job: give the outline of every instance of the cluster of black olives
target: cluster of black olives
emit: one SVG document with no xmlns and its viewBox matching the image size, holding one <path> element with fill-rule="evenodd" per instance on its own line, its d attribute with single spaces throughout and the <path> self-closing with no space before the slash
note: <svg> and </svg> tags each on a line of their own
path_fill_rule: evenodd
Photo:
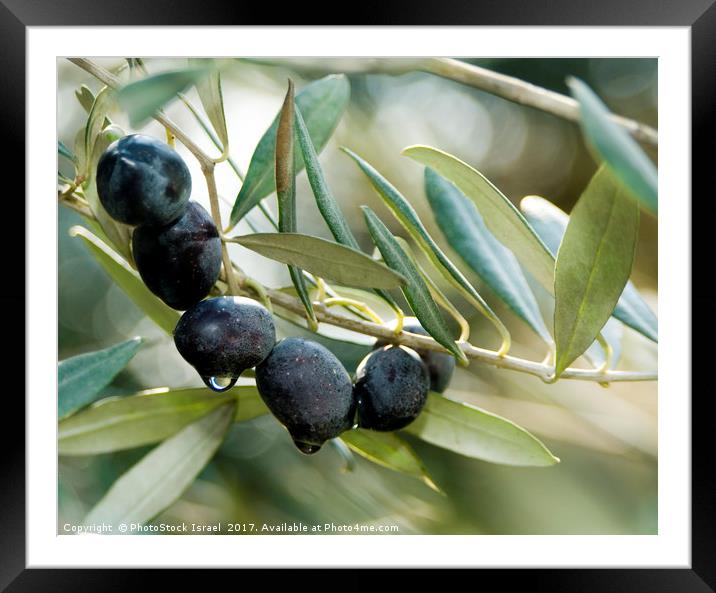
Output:
<svg viewBox="0 0 716 593">
<path fill-rule="evenodd" d="M 297 447 L 306 454 L 317 452 L 323 443 L 356 426 L 379 431 L 392 431 L 405 427 L 421 413 L 430 390 L 443 392 L 454 372 L 454 357 L 440 352 L 420 351 L 379 342 L 360 364 L 353 380 L 335 354 L 315 341 L 292 337 L 276 342 L 275 326 L 270 311 L 254 300 L 230 295 L 205 299 L 220 274 L 221 244 L 218 232 L 208 213 L 195 202 L 190 202 L 191 176 L 181 157 L 165 144 L 147 136 L 131 134 L 110 145 L 97 164 L 97 192 L 104 207 L 114 219 L 133 226 L 132 249 L 138 272 L 149 289 L 171 307 L 184 311 L 174 331 L 174 342 L 181 356 L 195 368 L 209 388 L 219 392 L 231 388 L 245 370 L 255 367 L 257 389 L 270 411 L 287 428 Z M 415 318 L 409 318 L 404 325 L 406 331 L 427 335 Z"/>
<path fill-rule="evenodd" d="M 98 162 L 96 179 L 98 196 L 104 208 L 114 220 L 136 227 L 132 239 L 132 252 L 141 278 L 150 290 L 172 308 L 185 311 L 206 296 L 218 278 L 221 267 L 221 243 L 218 231 L 207 211 L 197 203 L 189 200 L 191 192 L 191 175 L 182 158 L 167 145 L 151 137 L 135 134 L 121 138 L 109 146 Z"/>
<path fill-rule="evenodd" d="M 448 354 L 430 351 L 417 352 L 406 347 L 377 343 L 374 350 L 359 364 L 354 380 L 336 356 L 319 342 L 291 336 L 275 343 L 275 329 L 271 315 L 266 308 L 251 299 L 227 296 L 204 300 L 182 315 L 174 334 L 175 344 L 183 357 L 193 366 L 212 389 L 221 391 L 232 386 L 244 370 L 255 367 L 256 386 L 264 402 L 275 417 L 286 427 L 298 449 L 307 454 L 316 453 L 325 442 L 356 426 L 379 431 L 392 431 L 405 427 L 419 415 L 425 405 L 429 391 L 443 391 L 449 382 L 455 367 L 454 358 Z M 411 319 L 404 329 L 413 333 L 426 334 L 416 319 Z"/>
</svg>

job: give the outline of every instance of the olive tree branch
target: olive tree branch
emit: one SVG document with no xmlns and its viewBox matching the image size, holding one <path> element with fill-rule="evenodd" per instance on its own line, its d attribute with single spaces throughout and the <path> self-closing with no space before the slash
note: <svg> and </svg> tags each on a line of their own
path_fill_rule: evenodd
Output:
<svg viewBox="0 0 716 593">
<path fill-rule="evenodd" d="M 318 321 L 413 348 L 443 352 L 447 351 L 432 338 L 403 331 L 397 332 L 392 328 L 365 320 L 354 319 L 331 311 L 326 305 L 316 302 L 313 307 Z M 460 342 L 459 346 L 468 358 L 498 367 L 533 375 L 549 381 L 554 375 L 554 367 L 548 364 L 531 361 L 477 347 L 465 342 Z M 187 137 L 185 133 L 161 112 L 154 117 L 174 134 L 198 160 L 206 177 L 212 213 L 216 213 L 215 220 L 220 226 L 220 217 L 218 211 L 218 195 L 214 175 L 215 162 Z M 657 381 L 657 371 L 621 371 L 567 368 L 559 378 L 605 383 L 629 381 Z M 305 313 L 304 305 L 299 299 L 278 290 L 265 288 L 265 292 L 273 306 L 301 315 Z M 116 88 L 120 83 L 118 79 L 89 60 L 70 57 L 71 61 L 97 78 L 111 88 Z M 224 264 L 229 285 L 232 293 L 252 296 L 251 292 L 236 282 L 234 266 L 228 256 L 228 251 L 223 251 Z M 62 202 L 77 210 L 78 204 L 73 204 L 69 196 L 60 195 Z M 226 250 L 226 245 L 222 242 L 222 248 Z M 235 288 L 232 288 L 232 276 Z M 95 218 L 89 213 L 88 218 Z"/>
<path fill-rule="evenodd" d="M 424 336 L 403 331 L 397 334 L 392 328 L 368 321 L 355 319 L 333 312 L 322 303 L 314 303 L 314 309 L 318 321 L 395 343 L 418 349 L 447 352 L 442 346 L 429 336 Z M 554 366 L 527 360 L 508 355 L 501 355 L 494 351 L 477 347 L 464 341 L 458 344 L 467 357 L 497 367 L 533 375 L 547 381 L 554 375 Z M 632 381 L 655 381 L 659 377 L 655 371 L 621 371 L 567 368 L 560 376 L 561 379 L 573 379 L 603 383 Z M 305 309 L 299 299 L 278 290 L 266 288 L 266 292 L 274 306 L 302 315 Z"/>
<path fill-rule="evenodd" d="M 538 86 L 525 81 L 459 60 L 442 57 L 430 58 L 395 58 L 363 59 L 360 64 L 350 63 L 341 63 L 338 68 L 346 72 L 367 73 L 381 73 L 395 75 L 418 71 L 428 73 L 473 87 L 515 103 L 533 108 L 572 122 L 579 122 L 580 118 L 578 103 L 570 97 Z M 612 113 L 612 120 L 638 141 L 653 146 L 658 146 L 658 134 L 655 129 L 640 122 Z M 275 60 L 248 60 L 259 63 L 275 63 Z M 293 67 L 302 68 L 300 62 Z M 312 70 L 310 63 L 306 68 Z"/>
<path fill-rule="evenodd" d="M 457 81 L 501 97 L 512 102 L 531 107 L 570 121 L 579 122 L 580 118 L 579 105 L 575 99 L 507 75 L 502 74 L 455 59 L 433 57 L 418 62 L 418 69 L 445 78 Z M 636 140 L 654 146 L 658 146 L 658 134 L 656 130 L 640 122 L 614 114 L 611 115 L 613 121 L 630 133 Z"/>
</svg>

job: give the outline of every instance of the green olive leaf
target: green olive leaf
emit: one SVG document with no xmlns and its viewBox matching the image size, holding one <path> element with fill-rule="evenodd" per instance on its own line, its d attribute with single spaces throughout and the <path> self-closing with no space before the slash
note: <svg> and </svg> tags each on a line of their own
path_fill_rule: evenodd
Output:
<svg viewBox="0 0 716 593">
<path fill-rule="evenodd" d="M 576 78 L 569 78 L 567 82 L 572 94 L 579 104 L 581 116 L 580 123 L 586 140 L 616 176 L 647 209 L 656 215 L 658 208 L 658 176 L 656 167 L 636 141 L 624 128 L 613 121 L 610 111 L 597 95 L 582 81 Z"/>
<path fill-rule="evenodd" d="M 434 214 L 437 223 L 451 247 L 476 274 L 541 338 L 548 344 L 553 344 L 553 340 L 540 313 L 539 307 L 520 266 L 513 253 L 497 240 L 488 229 L 474 204 L 461 191 L 430 168 L 425 168 L 425 185 L 426 195 Z"/>
<path fill-rule="evenodd" d="M 79 236 L 87 248 L 105 271 L 142 311 L 167 333 L 171 336 L 180 316 L 179 312 L 169 307 L 153 294 L 149 290 L 139 276 L 120 255 L 90 231 L 81 226 L 75 226 L 70 229 L 71 236 Z"/>
<path fill-rule="evenodd" d="M 259 233 L 233 238 L 229 240 L 271 259 L 298 267 L 327 280 L 348 286 L 359 288 L 398 288 L 405 280 L 399 273 L 376 261 L 361 251 L 322 238 L 296 233 L 280 232 L 282 233 Z"/>
<path fill-rule="evenodd" d="M 425 330 L 439 343 L 443 346 L 459 360 L 465 364 L 467 360 L 465 355 L 452 338 L 438 307 L 431 295 L 428 287 L 415 264 L 402 248 L 384 224 L 368 206 L 361 206 L 371 236 L 386 263 L 406 279 L 406 283 L 402 288 L 403 293 L 411 308 Z"/>
<path fill-rule="evenodd" d="M 145 524 L 177 500 L 210 460 L 224 439 L 235 414 L 235 401 L 220 406 L 195 422 L 188 425 L 156 447 L 116 480 L 107 492 L 83 520 L 85 525 L 108 524 L 115 527 L 132 523 Z"/>
<path fill-rule="evenodd" d="M 171 389 L 165 388 L 155 389 L 126 396 L 105 398 L 94 405 L 59 422 L 58 445 L 59 454 L 71 456 L 92 455 L 128 449 L 160 442 L 218 407 L 234 401 L 239 402 L 234 421 L 243 422 L 268 413 L 255 386 L 238 386 L 220 394 L 205 388 Z"/>
<path fill-rule="evenodd" d="M 309 84 L 296 94 L 295 101 L 303 116 L 313 144 L 318 153 L 323 149 L 337 126 L 346 108 L 350 95 L 350 87 L 346 75 L 331 75 Z M 278 116 L 261 138 L 253 154 L 246 177 L 231 212 L 230 227 L 234 226 L 253 208 L 264 198 L 274 192 L 274 159 L 276 131 L 278 124 Z M 300 172 L 304 166 L 303 159 L 296 155 L 296 172 Z"/>
<path fill-rule="evenodd" d="M 298 106 L 297 105 L 295 110 L 296 122 L 296 131 L 308 179 L 318 208 L 323 218 L 336 241 L 341 244 L 359 251 L 360 248 L 340 208 L 327 183 L 321 167 L 316 149 L 311 139 L 310 134 Z M 385 291 L 378 288 L 374 291 L 394 309 L 398 307 L 393 298 Z"/>
<path fill-rule="evenodd" d="M 221 148 L 224 154 L 228 154 L 229 142 L 221 81 L 221 72 L 217 69 L 211 69 L 205 77 L 199 77 L 195 84 L 198 95 L 204 109 L 209 120 L 221 143 Z M 202 64 L 204 59 L 191 59 L 190 63 Z"/>
<path fill-rule="evenodd" d="M 406 427 L 405 431 L 425 441 L 460 454 L 490 462 L 504 465 L 541 467 L 554 465 L 560 461 L 547 448 L 544 444 L 525 429 L 504 418 L 466 403 L 455 402 L 431 391 L 425 407 L 416 420 Z"/>
<path fill-rule="evenodd" d="M 79 89 L 75 91 L 75 95 L 78 101 L 86 113 L 90 113 L 93 104 L 95 100 L 94 94 L 87 86 L 83 84 Z"/>
<path fill-rule="evenodd" d="M 76 166 L 78 163 L 78 158 L 62 141 L 58 140 L 58 154 L 66 158 L 72 162 Z"/>
<path fill-rule="evenodd" d="M 392 470 L 402 473 L 420 480 L 437 492 L 441 491 L 430 476 L 421 460 L 409 444 L 396 433 L 388 433 L 357 429 L 342 433 L 341 438 L 351 450 L 372 462 Z"/>
<path fill-rule="evenodd" d="M 277 195 L 279 217 L 278 225 L 280 233 L 295 233 L 297 229 L 295 196 L 296 192 L 295 182 L 294 131 L 294 84 L 289 80 L 288 90 L 280 113 L 278 126 L 276 132 L 275 169 L 275 183 Z M 289 273 L 298 295 L 305 308 L 308 322 L 312 329 L 317 328 L 317 322 L 302 270 L 295 265 L 289 264 Z"/>
<path fill-rule="evenodd" d="M 638 202 L 630 199 L 625 189 L 606 167 L 602 167 L 591 180 L 573 210 L 557 255 L 555 278 L 555 339 L 557 348 L 555 370 L 557 376 L 589 347 L 612 314 L 631 272 L 636 246 L 639 222 Z"/>
<path fill-rule="evenodd" d="M 527 219 L 540 236 L 555 257 L 569 221 L 569 216 L 559 208 L 550 202 L 538 196 L 526 196 L 520 203 L 520 208 Z M 630 280 L 621 295 L 612 316 L 654 342 L 658 341 L 658 319 Z M 610 320 L 605 329 L 613 325 Z"/>
<path fill-rule="evenodd" d="M 152 117 L 181 92 L 200 81 L 208 72 L 207 66 L 198 68 L 189 68 L 167 71 L 155 74 L 127 84 L 120 88 L 117 93 L 117 101 L 120 107 L 128 114 L 131 126 L 135 128 L 139 127 Z"/>
<path fill-rule="evenodd" d="M 510 341 L 509 333 L 497 316 L 477 291 L 444 253 L 429 234 L 412 205 L 374 168 L 359 156 L 347 149 L 341 149 L 352 158 L 367 177 L 380 197 L 425 254 L 433 265 L 471 304 L 494 324 L 503 338 L 503 349 L 508 349 Z"/>
<path fill-rule="evenodd" d="M 466 196 L 473 201 L 485 224 L 495 238 L 512 252 L 537 280 L 545 288 L 552 294 L 554 290 L 554 259 L 547 248 L 517 209 L 489 180 L 476 170 L 457 158 L 449 154 L 428 146 L 414 146 L 404 149 L 403 154 L 433 169 L 442 176 L 450 181 Z"/>
<path fill-rule="evenodd" d="M 95 98 L 86 123 L 84 141 L 84 154 L 88 157 L 87 164 L 89 168 L 82 173 L 87 177 L 96 173 L 92 167 L 97 163 L 93 163 L 91 157 L 93 153 L 96 142 L 101 132 L 107 126 L 108 116 L 116 107 L 116 95 L 113 89 L 107 87 L 103 87 Z"/>
<path fill-rule="evenodd" d="M 142 342 L 141 338 L 137 337 L 104 349 L 75 356 L 61 361 L 58 365 L 58 416 L 62 418 L 96 401 L 100 393 L 129 362 L 137 352 Z"/>
</svg>

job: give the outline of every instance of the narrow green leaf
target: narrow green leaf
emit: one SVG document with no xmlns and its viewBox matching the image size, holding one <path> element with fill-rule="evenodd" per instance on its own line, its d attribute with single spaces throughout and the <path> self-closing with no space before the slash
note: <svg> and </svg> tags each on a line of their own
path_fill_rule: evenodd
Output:
<svg viewBox="0 0 716 593">
<path fill-rule="evenodd" d="M 574 208 L 557 256 L 555 279 L 555 338 L 557 349 L 555 371 L 557 376 L 589 347 L 611 315 L 628 280 L 632 267 L 638 234 L 639 212 L 637 203 L 630 199 L 623 187 L 606 167 L 602 167 L 592 179 Z"/>
<path fill-rule="evenodd" d="M 176 97 L 177 93 L 182 92 L 192 85 L 196 83 L 207 74 L 207 68 L 189 68 L 162 72 L 127 84 L 118 90 L 117 99 L 120 106 L 128 114 L 131 126 L 136 128 L 143 124 Z"/>
<path fill-rule="evenodd" d="M 520 202 L 520 208 L 529 222 L 555 256 L 569 221 L 569 216 L 559 208 L 550 202 L 538 196 L 527 196 Z M 613 312 L 612 316 L 656 343 L 658 340 L 658 319 L 630 280 L 626 286 Z M 606 329 L 611 322 L 607 323 Z"/>
<path fill-rule="evenodd" d="M 222 145 L 223 152 L 228 153 L 229 140 L 223 100 L 223 95 L 221 83 L 221 73 L 217 70 L 213 70 L 208 73 L 206 77 L 200 77 L 196 83 L 196 89 L 203 107 Z"/>
<path fill-rule="evenodd" d="M 404 281 L 404 277 L 360 251 L 325 239 L 298 233 L 280 233 L 259 233 L 232 238 L 231 242 L 237 243 L 268 258 L 301 268 L 319 277 L 348 286 L 360 288 L 398 288 Z"/>
<path fill-rule="evenodd" d="M 310 136 L 309 131 L 302 116 L 300 109 L 296 106 L 295 113 L 296 132 L 306 169 L 306 173 L 314 195 L 319 211 L 337 242 L 359 250 L 359 246 L 341 210 L 326 181 L 318 159 L 318 155 Z"/>
<path fill-rule="evenodd" d="M 87 160 L 89 157 L 85 151 L 85 128 L 81 127 L 76 133 L 73 144 L 74 152 L 77 158 L 77 170 L 80 172 L 86 172 L 88 165 Z"/>
<path fill-rule="evenodd" d="M 415 264 L 400 246 L 388 229 L 369 207 L 361 206 L 365 219 L 373 241 L 380 251 L 384 260 L 391 268 L 399 273 L 406 279 L 406 284 L 401 288 L 413 312 L 427 332 L 459 360 L 466 364 L 467 360 L 462 351 L 452 339 L 438 308 L 430 293 L 429 289 Z"/>
<path fill-rule="evenodd" d="M 607 107 L 593 91 L 581 79 L 569 78 L 567 82 L 574 97 L 580 105 L 581 118 L 580 122 L 584 135 L 588 142 L 615 175 L 646 208 L 655 214 L 658 209 L 658 177 L 656 167 L 636 141 L 625 129 L 614 122 Z"/>
<path fill-rule="evenodd" d="M 137 352 L 142 342 L 141 338 L 137 337 L 112 346 L 102 350 L 82 354 L 62 361 L 58 364 L 58 416 L 61 418 L 95 401 L 100 393 L 129 362 Z"/>
<path fill-rule="evenodd" d="M 527 196 L 520 201 L 520 208 L 523 214 L 553 255 L 555 258 L 569 220 L 568 215 L 558 208 L 542 198 L 537 196 Z M 611 317 L 600 333 L 612 349 L 612 365 L 616 364 L 621 354 L 621 343 L 623 328 L 620 322 Z M 584 356 L 596 367 L 602 366 L 606 358 L 606 353 L 599 341 L 595 340 L 585 352 Z M 549 295 L 550 318 L 554 319 L 554 299 Z"/>
<path fill-rule="evenodd" d="M 338 124 L 348 103 L 350 95 L 350 86 L 345 75 L 331 75 L 311 83 L 296 94 L 296 104 L 303 116 L 313 144 L 318 152 L 322 150 Z M 273 174 L 276 132 L 278 121 L 278 116 L 259 141 L 253 154 L 246 177 L 232 209 L 230 224 L 234 226 L 254 207 L 264 198 L 271 194 L 275 189 Z M 298 154 L 296 160 L 296 173 L 304 167 L 303 160 Z"/>
<path fill-rule="evenodd" d="M 288 89 L 280 115 L 276 135 L 275 168 L 275 183 L 277 195 L 279 220 L 278 220 L 279 233 L 295 233 L 297 229 L 295 196 L 296 190 L 295 186 L 294 127 L 294 89 L 293 82 L 289 80 Z M 298 295 L 305 308 L 309 325 L 314 329 L 318 325 L 302 271 L 294 265 L 288 265 L 289 273 Z"/>
<path fill-rule="evenodd" d="M 431 488 L 440 492 L 419 457 L 406 441 L 396 434 L 356 429 L 341 434 L 341 438 L 351 450 L 372 462 L 387 468 L 421 480 Z"/>
<path fill-rule="evenodd" d="M 115 92 L 108 87 L 103 87 L 97 95 L 88 116 L 85 128 L 85 148 L 84 153 L 88 158 L 87 164 L 91 167 L 97 163 L 92 163 L 91 157 L 98 137 L 105 126 L 105 122 L 109 113 L 116 107 L 116 99 Z M 94 173 L 93 169 L 89 168 L 84 173 L 86 177 Z"/>
<path fill-rule="evenodd" d="M 343 150 L 353 159 L 368 178 L 376 191 L 401 224 L 416 242 L 437 270 L 452 284 L 453 284 L 474 307 L 493 322 L 503 338 L 503 345 L 502 350 L 509 348 L 510 337 L 509 333 L 497 316 L 477 291 L 444 253 L 428 233 L 414 208 L 377 170 L 353 152 L 344 148 Z"/>
<path fill-rule="evenodd" d="M 404 430 L 425 441 L 460 454 L 494 463 L 517 466 L 552 466 L 560 461 L 546 448 L 544 444 L 526 430 L 506 419 L 466 403 L 455 402 L 431 391 L 427 403 L 419 417 Z"/>
<path fill-rule="evenodd" d="M 295 110 L 296 122 L 296 132 L 307 174 L 319 211 L 336 241 L 341 244 L 360 251 L 360 247 L 351 230 L 341 210 L 326 181 L 318 158 L 318 154 L 312 141 L 307 126 L 297 105 Z M 378 288 L 374 291 L 395 310 L 397 306 L 393 298 L 385 291 Z"/>
<path fill-rule="evenodd" d="M 62 455 L 92 455 L 128 449 L 163 441 L 194 421 L 218 407 L 238 400 L 235 422 L 246 421 L 269 412 L 254 386 L 239 386 L 221 394 L 202 388 L 176 389 L 156 389 L 127 396 L 107 398 L 59 423 L 58 451 Z"/>
<path fill-rule="evenodd" d="M 645 302 L 633 283 L 630 280 L 625 287 L 614 311 L 613 316 L 653 341 L 658 343 L 658 319 L 647 303 Z"/>
<path fill-rule="evenodd" d="M 83 84 L 79 89 L 75 91 L 75 95 L 78 101 L 85 111 L 85 112 L 89 114 L 92 108 L 95 98 L 94 94 L 87 86 Z"/>
<path fill-rule="evenodd" d="M 438 224 L 451 247 L 480 278 L 526 323 L 548 344 L 552 344 L 553 340 L 540 313 L 538 305 L 517 260 L 512 252 L 496 239 L 488 229 L 474 204 L 454 185 L 443 178 L 430 168 L 425 168 L 425 186 L 426 194 Z"/>
<path fill-rule="evenodd" d="M 486 226 L 498 241 L 511 250 L 520 261 L 552 295 L 554 290 L 554 259 L 547 248 L 517 209 L 491 182 L 475 169 L 453 156 L 431 147 L 423 146 L 413 146 L 405 149 L 403 154 L 430 167 L 457 186 L 460 191 L 474 202 Z"/>
<path fill-rule="evenodd" d="M 62 141 L 58 140 L 58 154 L 66 158 L 76 165 L 78 164 L 78 158 Z"/>
<path fill-rule="evenodd" d="M 211 459 L 223 440 L 235 413 L 234 402 L 221 406 L 197 421 L 187 426 L 155 448 L 115 481 L 106 494 L 89 513 L 83 522 L 88 525 L 106 523 L 114 526 L 132 523 L 144 524 L 175 502 Z"/>
<path fill-rule="evenodd" d="M 139 276 L 119 254 L 88 230 L 80 226 L 75 226 L 70 229 L 70 235 L 80 237 L 90 252 L 100 264 L 107 273 L 141 310 L 168 334 L 172 335 L 180 316 L 179 312 L 169 307 L 153 294 L 149 290 Z"/>
<path fill-rule="evenodd" d="M 431 295 L 438 305 L 453 318 L 460 327 L 462 339 L 468 339 L 470 332 L 470 328 L 469 323 L 443 292 L 437 284 L 426 272 L 417 260 L 413 251 L 409 243 L 401 237 L 394 236 L 396 241 L 418 270 L 429 289 Z"/>
</svg>

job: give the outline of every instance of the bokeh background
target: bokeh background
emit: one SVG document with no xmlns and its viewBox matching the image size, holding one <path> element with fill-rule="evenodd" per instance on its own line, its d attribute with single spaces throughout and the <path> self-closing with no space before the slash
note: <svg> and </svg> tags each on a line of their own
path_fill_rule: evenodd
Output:
<svg viewBox="0 0 716 593">
<path fill-rule="evenodd" d="M 397 524 L 402 534 L 652 534 L 657 532 L 657 384 L 615 384 L 606 389 L 591 383 L 567 380 L 550 386 L 533 377 L 472 363 L 468 369 L 459 369 L 447 394 L 510 418 L 540 437 L 563 462 L 552 468 L 513 468 L 466 458 L 407 436 L 445 495 L 438 494 L 419 482 L 358 458 L 354 471 L 345 473 L 343 459 L 330 446 L 311 458 L 299 454 L 278 422 L 268 416 L 234 426 L 216 456 L 185 494 L 155 521 L 164 523 L 267 522 Z M 384 74 L 375 59 L 281 59 L 271 63 L 237 60 L 222 76 L 232 157 L 245 171 L 256 143 L 279 110 L 289 76 L 298 87 L 332 72 L 347 72 L 352 90 L 349 108 L 320 158 L 329 182 L 364 250 L 371 246 L 358 206 L 368 203 L 397 234 L 405 235 L 357 168 L 338 148 L 346 145 L 377 167 L 411 201 L 435 238 L 460 263 L 436 227 L 422 189 L 422 167 L 399 154 L 409 144 L 429 144 L 450 152 L 476 167 L 516 203 L 527 194 L 541 195 L 569 212 L 597 167 L 576 125 L 451 81 L 425 73 Z M 68 229 L 82 220 L 77 214 L 60 206 L 58 221 L 59 263 L 59 359 L 102 348 L 138 334 L 147 344 L 107 390 L 107 395 L 122 395 L 153 387 L 201 386 L 198 376 L 177 354 L 172 342 L 114 285 Z M 568 95 L 565 78 L 574 75 L 588 83 L 615 112 L 657 127 L 657 63 L 655 59 L 469 59 L 474 63 Z M 122 453 L 59 459 L 59 523 L 78 523 L 114 480 L 150 449 L 144 448 Z M 87 116 L 73 94 L 82 83 L 98 92 L 101 84 L 68 61 L 58 60 L 58 138 L 70 146 Z M 644 213 L 632 280 L 655 311 L 657 306 L 657 226 L 654 218 Z M 479 281 L 468 274 L 512 331 L 515 355 L 542 360 L 545 347 Z M 245 271 L 270 287 L 290 285 L 286 269 L 232 244 L 232 255 Z M 624 327 L 622 356 L 617 368 L 648 369 L 657 367 L 657 346 Z M 330 238 L 315 205 L 305 173 L 298 175 L 299 231 Z M 216 152 L 187 109 L 176 101 L 167 108 L 169 116 L 210 152 Z M 226 163 L 216 170 L 225 221 L 241 183 Z M 488 323 L 455 298 L 463 313 L 471 315 L 472 343 L 495 348 L 499 343 Z M 352 371 L 370 346 L 326 342 Z M 190 153 L 178 145 L 194 176 L 193 199 L 209 207 L 202 175 Z M 145 59 L 150 73 L 186 65 L 183 59 Z M 278 333 L 300 335 L 304 330 L 282 321 Z M 152 122 L 140 131 L 163 138 L 163 128 Z M 96 59 L 107 68 L 123 67 L 124 59 Z M 259 229 L 270 229 L 257 212 L 249 216 Z M 129 124 L 119 113 L 113 120 L 129 132 Z M 244 221 L 236 231 L 251 232 Z"/>
</svg>

